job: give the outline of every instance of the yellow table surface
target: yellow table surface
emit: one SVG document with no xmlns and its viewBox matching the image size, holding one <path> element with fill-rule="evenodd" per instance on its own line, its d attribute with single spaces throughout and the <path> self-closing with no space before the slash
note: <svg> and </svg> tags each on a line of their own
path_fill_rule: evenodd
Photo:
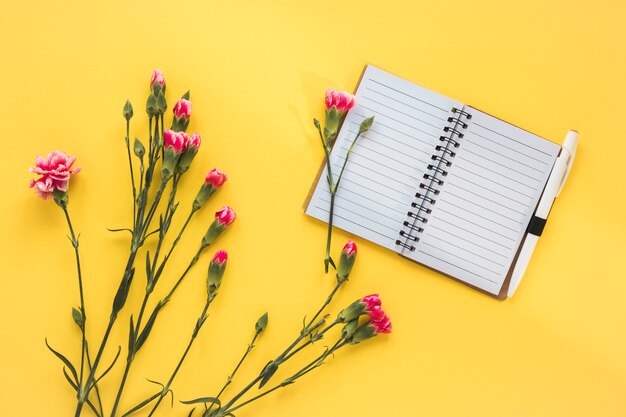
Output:
<svg viewBox="0 0 626 417">
<path fill-rule="evenodd" d="M 128 237 L 105 229 L 128 226 L 132 215 L 121 106 L 128 97 L 136 106 L 131 135 L 146 139 L 147 129 L 144 107 L 151 70 L 160 67 L 165 73 L 170 106 L 189 87 L 194 107 L 190 130 L 203 134 L 202 148 L 181 188 L 178 226 L 207 170 L 215 166 L 227 172 L 230 180 L 194 221 L 162 279 L 172 283 L 193 253 L 216 208 L 230 203 L 240 215 L 218 246 L 231 253 L 224 284 L 208 321 L 173 387 L 177 401 L 173 412 L 165 401 L 159 415 L 188 415 L 180 400 L 215 394 L 244 350 L 258 315 L 269 310 L 270 324 L 229 392 L 246 383 L 298 333 L 303 315 L 313 313 L 333 287 L 334 276 L 322 274 L 326 226 L 304 215 L 301 206 L 323 156 L 311 119 L 323 116 L 323 95 L 326 88 L 353 90 L 365 63 L 374 64 L 438 92 L 480 108 L 558 143 L 570 127 L 581 132 L 575 166 L 557 203 L 516 297 L 500 302 L 360 239 L 356 269 L 329 309 L 332 314 L 362 295 L 378 291 L 393 322 L 393 333 L 340 351 L 334 359 L 292 386 L 237 412 L 237 416 L 626 416 L 626 199 L 625 140 L 626 4 L 622 1 L 540 1 L 264 2 L 32 1 L 4 3 L 0 20 L 0 103 L 4 188 L 0 209 L 1 271 L 0 416 L 73 415 L 75 397 L 63 377 L 60 363 L 45 349 L 44 338 L 76 361 L 79 355 L 79 332 L 72 322 L 70 308 L 78 304 L 74 259 L 62 213 L 51 201 L 43 202 L 27 186 L 35 156 L 58 148 L 77 156 L 83 171 L 71 182 L 70 209 L 80 240 L 86 283 L 89 335 L 94 350 L 102 335 L 127 252 Z M 165 381 L 180 355 L 203 303 L 207 252 L 167 309 L 134 365 L 122 403 L 123 410 L 156 390 L 145 378 Z M 145 280 L 140 272 L 103 360 L 110 361 L 119 343 L 125 352 L 129 313 L 137 314 Z M 123 366 L 123 359 L 100 385 L 109 411 Z M 350 235 L 336 230 L 332 248 L 335 257 Z M 302 361 L 335 340 L 328 339 L 303 356 Z"/>
</svg>

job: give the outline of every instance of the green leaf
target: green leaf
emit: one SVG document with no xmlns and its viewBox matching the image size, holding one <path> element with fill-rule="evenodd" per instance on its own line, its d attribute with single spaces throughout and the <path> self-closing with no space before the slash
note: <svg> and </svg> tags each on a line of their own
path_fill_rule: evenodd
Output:
<svg viewBox="0 0 626 417">
<path fill-rule="evenodd" d="M 108 231 L 112 232 L 116 232 L 127 231 L 131 233 L 131 236 L 133 232 L 132 230 L 127 228 L 123 228 L 115 229 L 107 228 Z"/>
<path fill-rule="evenodd" d="M 263 377 L 259 385 L 259 389 L 260 389 L 265 385 L 268 383 L 271 378 L 276 372 L 278 370 L 278 366 L 274 362 L 270 362 L 266 367 L 262 373 Z"/>
<path fill-rule="evenodd" d="M 193 414 L 195 410 L 195 408 L 192 408 L 189 413 L 187 417 L 192 417 Z"/>
<path fill-rule="evenodd" d="M 133 149 L 134 153 L 138 158 L 142 159 L 145 154 L 145 148 L 141 141 L 137 138 L 135 138 Z"/>
<path fill-rule="evenodd" d="M 130 288 L 135 272 L 135 268 L 133 268 L 126 272 L 119 287 L 113 302 L 113 313 L 116 314 L 123 308 L 127 299 Z"/>
<path fill-rule="evenodd" d="M 150 281 L 151 281 L 152 277 L 151 270 L 151 263 L 149 253 L 149 251 L 147 251 L 146 256 L 146 276 L 148 277 L 149 283 L 148 285 L 150 286 L 152 285 Z"/>
<path fill-rule="evenodd" d="M 72 375 L 77 382 L 79 380 L 77 372 L 75 368 L 69 360 L 63 355 L 57 351 L 52 348 L 48 343 L 46 337 L 45 342 L 45 343 L 49 350 L 56 356 L 65 364 L 72 374 Z"/>
<path fill-rule="evenodd" d="M 161 308 L 164 304 L 161 302 L 159 302 L 152 313 L 136 341 L 136 346 L 135 344 L 136 353 L 141 348 L 148 337 L 150 333 L 155 322 L 157 316 Z"/>
<path fill-rule="evenodd" d="M 77 390 L 77 385 L 71 378 L 67 372 L 67 369 L 64 365 L 63 369 L 63 373 L 66 379 L 74 389 L 75 390 Z"/>
<path fill-rule="evenodd" d="M 115 357 L 111 363 L 99 377 L 95 379 L 93 383 L 92 382 L 92 387 L 97 385 L 100 380 L 112 369 L 119 357 L 121 352 L 121 346 L 118 346 L 118 350 Z M 88 388 L 91 389 L 91 387 Z"/>
<path fill-rule="evenodd" d="M 221 403 L 219 399 L 215 397 L 202 397 L 193 400 L 183 401 L 179 401 L 183 404 L 196 404 L 200 403 L 207 404 L 217 404 L 218 407 L 221 407 Z"/>
<path fill-rule="evenodd" d="M 84 321 L 81 311 L 73 307 L 72 308 L 72 316 L 75 323 L 81 330 L 83 329 Z"/>
<path fill-rule="evenodd" d="M 130 321 L 128 343 L 128 361 L 132 361 L 135 351 L 135 343 L 136 339 L 135 332 L 133 317 L 132 313 L 130 316 Z"/>
</svg>

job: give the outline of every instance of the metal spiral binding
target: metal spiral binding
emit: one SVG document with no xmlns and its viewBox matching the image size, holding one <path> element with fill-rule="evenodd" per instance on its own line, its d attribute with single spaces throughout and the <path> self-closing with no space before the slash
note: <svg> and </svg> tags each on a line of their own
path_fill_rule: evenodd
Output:
<svg viewBox="0 0 626 417">
<path fill-rule="evenodd" d="M 468 127 L 467 121 L 471 119 L 472 115 L 460 109 L 452 108 L 451 112 L 455 115 L 446 119 L 451 124 L 443 129 L 446 134 L 439 137 L 441 143 L 435 147 L 436 154 L 431 155 L 431 160 L 435 162 L 428 165 L 427 170 L 431 172 L 423 175 L 423 181 L 419 185 L 419 189 L 415 196 L 417 200 L 411 203 L 412 210 L 408 211 L 407 215 L 409 219 L 402 224 L 406 230 L 399 231 L 400 239 L 396 240 L 395 244 L 410 251 L 415 251 L 415 245 L 420 239 L 418 235 L 425 229 L 421 226 L 428 222 L 428 216 L 432 211 L 432 207 L 437 201 L 436 197 L 440 192 L 439 188 L 443 185 L 448 172 L 447 168 L 452 165 L 451 159 L 457 155 L 455 149 L 460 146 L 459 140 L 464 137 L 463 130 Z"/>
</svg>

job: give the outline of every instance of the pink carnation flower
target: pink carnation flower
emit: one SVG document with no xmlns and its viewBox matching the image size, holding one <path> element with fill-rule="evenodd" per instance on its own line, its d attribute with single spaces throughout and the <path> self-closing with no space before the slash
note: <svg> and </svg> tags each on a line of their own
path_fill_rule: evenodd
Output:
<svg viewBox="0 0 626 417">
<path fill-rule="evenodd" d="M 188 135 L 184 132 L 176 132 L 170 129 L 164 130 L 164 149 L 173 148 L 176 153 L 182 153 L 186 149 L 189 139 Z"/>
<path fill-rule="evenodd" d="M 187 143 L 187 147 L 191 147 L 197 149 L 195 150 L 199 149 L 201 142 L 201 137 L 199 134 L 195 133 L 189 138 L 189 139 Z"/>
<path fill-rule="evenodd" d="M 227 252 L 223 250 L 219 250 L 219 251 L 215 253 L 214 257 L 212 258 L 211 263 L 217 263 L 221 266 L 222 265 L 227 261 L 228 257 L 228 256 Z"/>
<path fill-rule="evenodd" d="M 227 226 L 233 223 L 236 217 L 236 214 L 230 207 L 226 206 L 220 210 L 216 212 L 215 217 L 218 223 L 223 224 L 221 225 Z"/>
<path fill-rule="evenodd" d="M 192 105 L 191 101 L 184 99 L 179 99 L 174 106 L 173 111 L 176 118 L 179 119 L 184 116 L 187 120 L 191 117 Z"/>
<path fill-rule="evenodd" d="M 338 112 L 346 112 L 352 108 L 355 104 L 355 100 L 354 96 L 344 91 L 339 91 L 330 89 L 326 91 L 325 102 L 326 108 L 330 110 L 334 106 Z"/>
<path fill-rule="evenodd" d="M 351 254 L 356 254 L 357 250 L 357 247 L 354 241 L 350 240 L 349 240 L 344 247 L 342 251 L 348 256 L 353 255 Z"/>
<path fill-rule="evenodd" d="M 365 309 L 369 311 L 373 308 L 378 306 L 378 307 L 382 305 L 380 298 L 378 294 L 373 294 L 366 296 L 361 299 L 361 302 L 365 303 L 366 305 Z"/>
<path fill-rule="evenodd" d="M 388 316 L 385 316 L 382 320 L 376 321 L 372 321 L 371 324 L 372 325 L 376 328 L 376 333 L 391 333 L 392 331 L 392 325 L 390 320 Z"/>
<path fill-rule="evenodd" d="M 227 179 L 227 175 L 215 168 L 207 173 L 205 180 L 205 184 L 210 185 L 216 189 L 221 187 Z"/>
<path fill-rule="evenodd" d="M 156 81 L 162 88 L 164 86 L 165 82 L 163 74 L 161 70 L 157 69 L 155 69 L 152 74 L 151 79 L 150 86 L 153 87 Z"/>
<path fill-rule="evenodd" d="M 42 176 L 36 180 L 30 180 L 30 187 L 35 189 L 38 195 L 44 200 L 51 196 L 52 192 L 56 189 L 63 192 L 68 191 L 70 176 L 79 172 L 80 166 L 72 170 L 71 168 L 77 158 L 68 155 L 60 151 L 55 151 L 47 155 L 45 159 L 41 156 L 36 157 L 36 167 L 28 169 L 31 172 Z"/>
</svg>

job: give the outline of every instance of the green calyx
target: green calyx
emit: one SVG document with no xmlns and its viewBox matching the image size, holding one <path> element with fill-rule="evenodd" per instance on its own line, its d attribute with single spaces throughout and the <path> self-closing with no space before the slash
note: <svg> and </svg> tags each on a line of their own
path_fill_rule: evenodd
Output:
<svg viewBox="0 0 626 417">
<path fill-rule="evenodd" d="M 207 290 L 209 295 L 214 295 L 220 287 L 222 278 L 226 267 L 227 261 L 221 263 L 218 261 L 212 261 L 209 265 L 207 280 L 206 284 L 207 286 Z"/>
<path fill-rule="evenodd" d="M 257 335 L 264 331 L 267 326 L 268 322 L 268 313 L 266 312 L 258 319 L 255 325 L 255 329 Z"/>
<path fill-rule="evenodd" d="M 216 189 L 210 184 L 203 183 L 193 203 L 193 209 L 196 210 L 200 209 L 209 198 L 215 193 Z"/>
<path fill-rule="evenodd" d="M 225 225 L 221 223 L 216 220 L 214 220 L 202 240 L 202 247 L 207 247 L 214 243 L 217 238 L 225 229 Z"/>
<path fill-rule="evenodd" d="M 341 322 L 350 322 L 359 318 L 365 311 L 366 303 L 364 303 L 359 299 L 354 302 L 339 313 L 337 319 Z"/>
<path fill-rule="evenodd" d="M 195 147 L 188 147 L 183 153 L 180 157 L 177 168 L 177 172 L 181 173 L 185 173 L 189 168 L 192 162 L 198 151 Z"/>
<path fill-rule="evenodd" d="M 66 208 L 68 203 L 68 199 L 67 192 L 62 191 L 57 189 L 55 189 L 52 194 L 54 200 L 56 204 L 62 208 Z"/>
<path fill-rule="evenodd" d="M 128 122 L 133 116 L 133 108 L 129 100 L 127 100 L 124 106 L 123 111 L 123 115 L 126 121 Z"/>
<path fill-rule="evenodd" d="M 339 264 L 336 275 L 338 283 L 341 283 L 348 279 L 348 277 L 351 271 L 356 259 L 356 252 L 351 253 L 353 254 L 348 255 L 343 251 L 342 251 Z"/>
<path fill-rule="evenodd" d="M 165 151 L 164 156 L 161 173 L 162 180 L 167 180 L 171 178 L 175 172 L 178 161 L 181 155 L 172 148 L 173 147 L 168 147 Z"/>
<path fill-rule="evenodd" d="M 376 336 L 376 328 L 370 325 L 370 321 L 356 329 L 355 333 L 346 341 L 350 344 L 357 344 L 363 341 L 371 338 Z"/>
<path fill-rule="evenodd" d="M 325 115 L 325 119 L 324 134 L 327 142 L 326 145 L 331 146 L 337 136 L 339 128 L 342 122 L 345 117 L 346 113 L 338 111 L 336 107 L 332 106 L 330 109 L 326 109 Z"/>
</svg>

